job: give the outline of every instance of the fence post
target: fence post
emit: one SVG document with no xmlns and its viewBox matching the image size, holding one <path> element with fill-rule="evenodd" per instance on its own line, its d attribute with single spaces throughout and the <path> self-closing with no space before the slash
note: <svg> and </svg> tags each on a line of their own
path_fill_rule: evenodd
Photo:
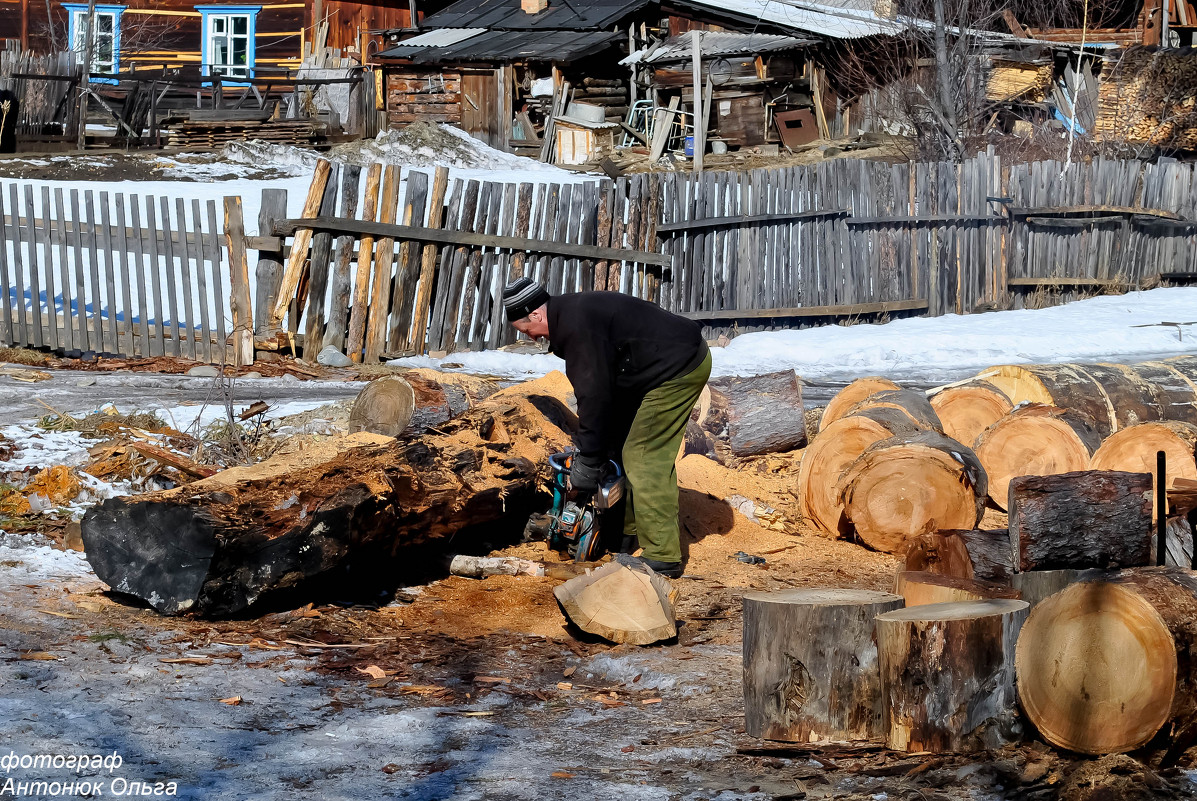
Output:
<svg viewBox="0 0 1197 801">
<path fill-rule="evenodd" d="M 261 336 L 268 334 L 270 312 L 277 300 L 283 269 L 284 256 L 281 238 L 278 250 L 267 251 L 259 250 L 255 272 L 257 293 L 254 309 L 255 333 Z M 272 237 L 275 221 L 284 219 L 286 215 L 288 193 L 286 189 L 267 188 L 262 190 L 258 222 L 259 237 Z"/>
<path fill-rule="evenodd" d="M 230 261 L 231 295 L 230 299 L 233 321 L 233 357 L 235 366 L 251 365 L 254 359 L 253 338 L 253 318 L 250 302 L 247 255 L 242 205 L 240 196 L 226 196 L 224 200 L 225 210 L 225 232 Z"/>
</svg>

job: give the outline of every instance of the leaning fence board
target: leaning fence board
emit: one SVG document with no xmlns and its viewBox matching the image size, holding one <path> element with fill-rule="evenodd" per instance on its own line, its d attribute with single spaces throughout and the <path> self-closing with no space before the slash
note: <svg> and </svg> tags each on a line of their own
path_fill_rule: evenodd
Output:
<svg viewBox="0 0 1197 801">
<path fill-rule="evenodd" d="M 296 231 L 289 259 L 280 285 L 278 298 L 272 311 L 269 322 L 269 328 L 273 330 L 279 326 L 298 289 L 313 231 L 309 228 L 301 228 Z M 322 202 L 325 188 L 332 165 L 329 161 L 321 159 L 317 163 L 301 216 L 305 218 L 316 217 Z"/>
<path fill-rule="evenodd" d="M 361 362 L 365 339 L 366 312 L 368 307 L 373 259 L 374 237 L 365 235 L 358 243 L 357 267 L 354 282 L 346 352 L 354 362 Z M 382 164 L 373 163 L 367 173 L 361 220 L 376 221 L 378 213 L 379 195 L 382 177 Z M 353 247 L 351 237 L 349 249 Z"/>
<path fill-rule="evenodd" d="M 333 238 L 331 232 L 320 230 L 315 231 L 312 238 L 308 274 L 308 293 L 306 309 L 305 341 L 308 358 L 313 358 L 319 351 L 324 336 L 325 308 L 332 267 L 331 262 Z M 333 165 L 326 181 L 319 212 L 321 216 L 334 215 L 336 211 L 340 165 Z"/>
<path fill-rule="evenodd" d="M 486 347 L 494 348 L 499 346 L 510 329 L 505 324 L 504 308 L 499 295 L 508 281 L 515 277 L 514 256 L 505 251 L 494 253 L 492 264 L 493 275 L 491 285 L 494 296 L 491 302 L 491 309 L 489 330 L 485 338 Z M 518 209 L 525 186 L 530 189 L 530 185 L 522 184 L 515 192 L 510 185 L 505 191 L 499 235 L 518 234 Z"/>
<path fill-rule="evenodd" d="M 416 297 L 420 250 L 418 243 L 411 241 L 404 241 L 400 250 L 388 336 L 389 350 L 392 354 L 406 353 L 412 350 L 412 333 L 410 324 Z M 409 171 L 404 199 L 403 224 L 423 224 L 429 183 L 427 173 Z"/>
<path fill-rule="evenodd" d="M 384 233 L 376 239 L 374 246 L 374 273 L 367 316 L 364 362 L 370 364 L 376 363 L 385 346 L 388 314 L 390 303 L 390 289 L 395 252 L 395 237 Z M 384 171 L 380 217 L 383 224 L 394 223 L 398 208 L 401 177 L 401 168 L 395 165 L 388 165 Z M 409 172 L 409 185 L 412 176 Z"/>
<path fill-rule="evenodd" d="M 226 244 L 229 256 L 231 288 L 231 306 L 233 325 L 233 363 L 239 366 L 253 363 L 253 335 L 254 329 L 249 287 L 248 258 L 245 245 L 244 219 L 241 198 L 233 196 L 224 198 Z"/>
<path fill-rule="evenodd" d="M 416 355 L 423 355 L 427 349 L 427 327 L 435 264 L 438 251 L 436 244 L 429 243 L 424 246 L 421 258 L 420 273 L 411 327 L 411 343 Z M 448 179 L 448 169 L 444 167 L 437 167 L 433 177 L 432 188 L 428 208 L 428 229 L 439 229 L 444 218 L 444 200 Z"/>
<path fill-rule="evenodd" d="M 330 346 L 339 351 L 344 350 L 352 292 L 352 281 L 350 266 L 353 254 L 354 240 L 353 235 L 342 235 L 336 240 L 336 253 L 329 295 L 329 312 L 323 342 L 323 346 Z M 339 217 L 352 220 L 357 217 L 358 195 L 361 169 L 356 165 L 345 165 L 342 181 Z"/>
<path fill-rule="evenodd" d="M 444 247 L 439 250 L 434 269 L 431 291 L 429 298 L 429 317 L 427 343 L 429 349 L 439 350 L 445 319 L 449 295 L 447 284 L 450 280 L 455 249 L 450 247 Z M 460 226 L 461 211 L 464 204 L 465 182 L 461 178 L 454 180 L 443 224 L 447 230 L 457 230 Z"/>
<path fill-rule="evenodd" d="M 182 238 L 186 242 L 190 258 L 196 266 L 196 274 L 199 326 L 197 348 L 197 357 L 209 363 L 216 361 L 213 357 L 211 330 L 211 296 L 209 288 L 208 271 L 205 265 L 202 246 L 202 220 L 199 199 L 192 199 L 191 207 L 192 213 L 191 218 L 194 231 L 201 235 L 193 238 Z M 182 215 L 180 208 L 180 220 Z"/>
<path fill-rule="evenodd" d="M 458 325 L 470 251 L 469 247 L 458 247 L 453 252 L 444 308 L 438 345 L 441 350 L 452 352 L 456 349 Z M 472 180 L 467 183 L 459 224 L 463 230 L 477 230 L 485 227 L 485 199 L 481 197 L 481 188 L 478 181 Z"/>
</svg>

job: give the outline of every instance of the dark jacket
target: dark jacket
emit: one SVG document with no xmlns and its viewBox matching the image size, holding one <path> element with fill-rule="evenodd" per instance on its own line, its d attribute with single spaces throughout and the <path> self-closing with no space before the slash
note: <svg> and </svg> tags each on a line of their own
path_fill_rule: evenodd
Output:
<svg viewBox="0 0 1197 801">
<path fill-rule="evenodd" d="M 670 313 L 653 304 L 616 292 L 588 292 L 551 297 L 548 303 L 550 351 L 564 359 L 577 401 L 580 426 L 574 442 L 584 455 L 602 455 L 619 448 L 632 415 L 647 392 L 700 366 L 708 351 L 698 324 Z"/>
</svg>

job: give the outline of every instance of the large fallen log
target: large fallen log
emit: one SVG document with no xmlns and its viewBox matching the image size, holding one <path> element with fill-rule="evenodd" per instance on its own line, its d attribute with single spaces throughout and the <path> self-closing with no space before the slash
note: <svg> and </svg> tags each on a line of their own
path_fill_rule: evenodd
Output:
<svg viewBox="0 0 1197 801">
<path fill-rule="evenodd" d="M 1121 365 L 1099 364 L 1060 364 L 1056 365 L 1006 365 L 987 370 L 987 380 L 1004 392 L 1014 405 L 1026 402 L 1045 404 L 1072 411 L 1091 419 L 1098 436 L 1103 439 L 1123 427 L 1143 422 L 1164 419 L 1151 384 L 1135 373 Z"/>
<path fill-rule="evenodd" d="M 1022 476 L 1012 480 L 1009 493 L 1009 529 L 1018 569 L 1022 571 L 1070 568 L 1074 569 L 1135 567 L 1149 565 L 1152 535 L 1152 478 L 1149 474 L 1094 471 L 1081 471 L 1049 476 Z"/>
<path fill-rule="evenodd" d="M 1013 405 L 1003 392 L 986 380 L 976 380 L 944 388 L 930 398 L 930 404 L 941 422 L 946 435 L 972 448 L 979 434 L 1013 410 Z"/>
<path fill-rule="evenodd" d="M 1015 571 L 1013 550 L 1008 530 L 987 531 L 983 530 L 945 530 L 916 537 L 909 543 L 905 558 L 905 568 L 909 571 L 922 571 L 983 581 L 1009 582 Z"/>
<path fill-rule="evenodd" d="M 922 431 L 911 436 L 890 438 L 871 445 L 843 474 L 840 484 L 844 513 L 858 539 L 873 549 L 890 553 L 903 553 L 910 539 L 942 529 L 976 528 L 983 516 L 986 494 L 986 475 L 973 452 L 959 443 L 933 431 Z"/>
<path fill-rule="evenodd" d="M 843 589 L 792 590 L 748 593 L 743 598 L 743 622 L 745 730 L 752 737 L 802 743 L 825 740 L 865 740 L 882 736 L 884 719 L 877 662 L 875 616 L 902 607 L 901 597 L 874 591 Z"/>
<path fill-rule="evenodd" d="M 1016 660 L 1019 695 L 1025 713 L 1046 740 L 1059 747 L 1087 754 L 1119 753 L 1142 747 L 1167 725 L 1170 741 L 1182 747 L 1191 743 L 1197 712 L 1197 579 L 1191 571 L 1173 568 L 1142 568 L 1104 577 L 1084 578 L 1038 604 L 1028 618 L 1018 642 Z"/>
<path fill-rule="evenodd" d="M 407 442 L 393 440 L 295 463 L 283 461 L 230 470 L 180 488 L 133 497 L 109 499 L 88 512 L 81 524 L 87 557 L 98 577 L 114 589 L 143 599 L 162 613 L 237 614 L 265 595 L 284 590 L 311 593 L 344 579 L 349 568 L 383 565 L 402 547 L 450 535 L 469 526 L 497 521 L 533 505 L 540 466 L 548 455 L 568 445 L 577 419 L 565 404 L 571 388 L 563 375 L 555 374 L 502 391 L 439 427 L 439 432 Z"/>
<path fill-rule="evenodd" d="M 724 379 L 710 385 L 711 408 L 726 410 L 726 435 L 733 455 L 740 457 L 796 450 L 804 446 L 807 439 L 801 380 L 792 369 L 753 377 Z"/>
<path fill-rule="evenodd" d="M 1175 421 L 1197 424 L 1197 384 L 1169 361 L 1160 362 L 1142 362 L 1127 366 L 1141 378 L 1151 384 L 1163 420 Z"/>
<path fill-rule="evenodd" d="M 887 748 L 904 751 L 961 752 L 995 748 L 1017 737 L 1014 656 L 1019 631 L 1027 616 L 1028 605 L 1024 601 L 1002 599 L 926 605 L 889 612 L 877 616 L 877 638 L 882 687 L 887 717 Z"/>
<path fill-rule="evenodd" d="M 825 408 L 820 421 L 820 431 L 846 415 L 848 411 L 870 396 L 882 391 L 900 389 L 899 385 L 885 378 L 873 376 L 856 379 L 841 390 L 832 398 Z"/>
<path fill-rule="evenodd" d="M 1009 484 L 1013 478 L 1026 475 L 1050 475 L 1087 469 L 1092 454 L 1100 444 L 1100 439 L 1089 419 L 1070 411 L 1040 404 L 1032 404 L 1016 410 L 985 430 L 977 439 L 975 452 L 987 475 L 989 496 L 994 505 L 1003 510 L 1007 509 Z"/>
<path fill-rule="evenodd" d="M 839 482 L 845 471 L 873 444 L 894 436 L 912 436 L 921 430 L 905 413 L 891 408 L 864 409 L 825 426 L 804 451 L 797 476 L 795 492 L 803 518 L 819 531 L 834 537 L 847 535 L 852 530 L 844 514 Z"/>
</svg>

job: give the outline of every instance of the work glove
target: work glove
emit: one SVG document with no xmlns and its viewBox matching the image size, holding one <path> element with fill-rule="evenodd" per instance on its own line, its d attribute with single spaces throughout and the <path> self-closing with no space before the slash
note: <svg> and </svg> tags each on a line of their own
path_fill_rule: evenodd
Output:
<svg viewBox="0 0 1197 801">
<path fill-rule="evenodd" d="M 591 495 L 597 492 L 602 468 L 606 460 L 601 457 L 593 456 L 578 456 L 572 461 L 570 475 L 570 484 L 572 489 L 580 494 Z"/>
</svg>

